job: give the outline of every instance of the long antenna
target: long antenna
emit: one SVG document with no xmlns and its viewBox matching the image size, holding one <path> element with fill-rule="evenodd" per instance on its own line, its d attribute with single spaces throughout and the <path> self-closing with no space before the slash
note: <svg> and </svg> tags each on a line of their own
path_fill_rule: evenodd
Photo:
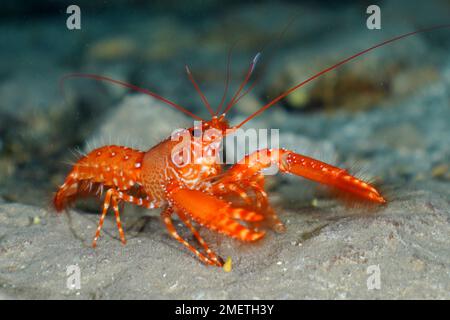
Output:
<svg viewBox="0 0 450 320">
<path fill-rule="evenodd" d="M 319 72 L 309 78 L 285 91 L 277 97 L 272 100 L 255 112 L 248 117 L 238 125 L 235 127 L 239 128 L 240 127 L 269 108 L 287 96 L 294 91 L 315 79 L 341 66 L 350 61 L 375 49 L 404 38 L 417 34 L 450 27 L 450 24 L 445 24 L 418 30 L 401 35 L 395 37 L 375 45 L 369 48 L 359 52 Z"/>
<path fill-rule="evenodd" d="M 60 80 L 60 88 L 63 93 L 64 91 L 64 83 L 66 79 L 73 78 L 84 78 L 93 79 L 99 81 L 103 81 L 113 83 L 130 89 L 134 91 L 143 93 L 161 101 L 186 114 L 197 120 L 204 121 L 203 119 L 197 116 L 183 107 L 155 93 L 143 88 L 121 81 L 110 78 L 105 76 L 93 74 L 77 73 L 73 73 L 63 76 Z"/>
</svg>

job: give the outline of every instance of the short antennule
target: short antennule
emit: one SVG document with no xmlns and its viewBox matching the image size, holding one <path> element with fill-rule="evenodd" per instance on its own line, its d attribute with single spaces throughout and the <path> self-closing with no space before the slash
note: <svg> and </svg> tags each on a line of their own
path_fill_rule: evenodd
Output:
<svg viewBox="0 0 450 320">
<path fill-rule="evenodd" d="M 183 107 L 155 93 L 146 89 L 139 87 L 135 85 L 118 80 L 113 79 L 105 76 L 93 74 L 83 73 L 70 73 L 72 74 L 67 74 L 60 79 L 60 87 L 62 94 L 64 91 L 64 83 L 66 79 L 73 78 L 85 78 L 92 79 L 98 81 L 103 81 L 108 82 L 122 86 L 132 90 L 138 92 L 151 96 L 156 99 L 184 113 L 197 120 L 204 121 L 203 119 L 197 116 Z"/>
<path fill-rule="evenodd" d="M 333 65 L 319 72 L 298 84 L 290 88 L 266 104 L 258 110 L 252 114 L 239 124 L 236 127 L 238 128 L 257 116 L 281 100 L 287 96 L 294 91 L 305 85 L 315 79 L 335 69 L 336 69 L 352 60 L 369 52 L 375 49 L 396 41 L 416 34 L 428 32 L 439 29 L 450 28 L 450 24 L 446 24 L 444 25 L 439 25 L 431 27 L 418 30 L 394 37 L 372 46 L 353 55 L 344 59 Z"/>
<path fill-rule="evenodd" d="M 194 78 L 190 69 L 188 65 L 185 65 L 186 72 L 188 75 L 189 80 L 190 80 L 194 87 L 196 91 L 197 91 L 211 116 L 215 115 L 206 97 L 201 90 Z"/>
<path fill-rule="evenodd" d="M 222 96 L 222 98 L 218 107 L 215 113 L 217 116 L 222 108 L 222 107 L 228 92 L 228 90 L 231 74 L 231 59 L 232 51 L 234 47 L 234 44 L 229 50 L 227 58 L 227 72 L 226 76 L 224 92 Z"/>
<path fill-rule="evenodd" d="M 227 106 L 223 113 L 227 113 L 231 108 L 237 101 L 236 99 L 238 98 L 240 94 L 243 89 L 247 84 L 249 81 L 261 54 L 262 53 L 258 52 L 253 59 L 247 72 L 246 76 L 239 87 L 235 94 Z"/>
<path fill-rule="evenodd" d="M 251 67 L 252 67 L 250 71 L 251 75 L 252 74 L 257 63 L 261 55 L 261 52 L 258 52 L 255 56 L 252 62 Z"/>
</svg>

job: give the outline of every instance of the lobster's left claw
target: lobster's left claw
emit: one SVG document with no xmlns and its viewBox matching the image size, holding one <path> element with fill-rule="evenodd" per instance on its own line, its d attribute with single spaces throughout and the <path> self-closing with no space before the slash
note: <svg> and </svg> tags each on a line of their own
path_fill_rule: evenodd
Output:
<svg viewBox="0 0 450 320">
<path fill-rule="evenodd" d="M 333 187 L 351 194 L 362 199 L 382 204 L 387 202 L 386 201 L 383 196 L 372 185 L 349 174 L 346 170 L 335 167 L 321 161 L 286 150 L 280 149 L 281 150 L 272 151 L 272 158 L 275 157 L 279 160 L 279 166 L 281 171 L 293 174 Z"/>
<path fill-rule="evenodd" d="M 227 183 L 238 181 L 252 177 L 263 169 L 269 167 L 274 164 L 278 165 L 280 171 L 297 175 L 316 182 L 330 186 L 353 196 L 359 199 L 378 203 L 382 204 L 387 202 L 383 196 L 370 184 L 351 175 L 345 170 L 328 164 L 318 160 L 283 149 L 262 149 L 247 156 L 229 170 L 226 178 L 221 181 Z"/>
</svg>

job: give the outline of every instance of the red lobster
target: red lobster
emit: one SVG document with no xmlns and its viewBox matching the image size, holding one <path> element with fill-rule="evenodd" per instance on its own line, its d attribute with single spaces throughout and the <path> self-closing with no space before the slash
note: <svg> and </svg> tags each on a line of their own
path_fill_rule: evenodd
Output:
<svg viewBox="0 0 450 320">
<path fill-rule="evenodd" d="M 247 84 L 255 67 L 257 55 L 250 65 L 245 78 L 221 115 L 219 116 L 226 94 L 226 90 L 218 109 L 214 112 L 195 80 L 190 70 L 186 68 L 189 78 L 211 115 L 211 120 L 205 121 L 184 108 L 152 92 L 133 85 L 101 76 L 89 74 L 71 74 L 66 77 L 82 77 L 111 82 L 149 95 L 201 121 L 199 125 L 188 129 L 189 143 L 188 162 L 184 157 L 183 152 L 177 149 L 179 142 L 170 137 L 145 152 L 122 146 L 110 145 L 93 150 L 88 154 L 77 161 L 54 197 L 54 205 L 57 211 L 61 211 L 78 196 L 88 194 L 101 194 L 105 190 L 102 212 L 93 242 L 95 248 L 108 208 L 113 208 L 121 240 L 125 245 L 125 237 L 120 218 L 119 207 L 120 202 L 126 202 L 147 208 L 162 208 L 161 217 L 170 235 L 189 249 L 203 262 L 209 265 L 223 266 L 224 260 L 209 248 L 194 226 L 193 221 L 205 227 L 245 242 L 254 242 L 264 237 L 265 231 L 257 227 L 259 223 L 268 221 L 275 230 L 283 230 L 283 225 L 270 205 L 264 186 L 264 176 L 260 171 L 276 164 L 281 172 L 297 175 L 323 184 L 349 194 L 363 201 L 383 204 L 387 201 L 372 185 L 353 176 L 345 170 L 285 149 L 268 149 L 260 150 L 248 155 L 225 172 L 213 151 L 224 137 L 281 100 L 295 90 L 322 75 L 374 49 L 402 38 L 448 25 L 425 29 L 405 34 L 380 43 L 353 55 L 318 73 L 286 91 L 265 105 L 236 126 L 230 126 L 226 119 L 227 112 L 242 97 L 241 93 Z M 172 218 L 174 214 L 188 227 L 203 248 L 202 253 L 179 235 L 173 225 Z M 231 195 L 240 198 L 244 204 L 240 206 L 226 200 Z M 196 139 L 198 130 L 209 132 L 213 129 L 215 134 L 203 135 L 202 139 Z"/>
</svg>

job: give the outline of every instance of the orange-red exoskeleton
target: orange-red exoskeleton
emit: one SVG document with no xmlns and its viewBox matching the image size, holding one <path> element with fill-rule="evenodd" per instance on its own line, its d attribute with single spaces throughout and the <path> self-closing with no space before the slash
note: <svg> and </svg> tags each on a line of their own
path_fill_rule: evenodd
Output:
<svg viewBox="0 0 450 320">
<path fill-rule="evenodd" d="M 179 142 L 169 137 L 147 151 L 141 151 L 122 146 L 110 145 L 98 148 L 79 159 L 54 197 L 54 205 L 58 212 L 81 194 L 88 193 L 104 194 L 102 213 L 93 242 L 95 248 L 108 208 L 113 208 L 122 243 L 126 242 L 120 219 L 119 206 L 120 202 L 126 202 L 147 208 L 162 208 L 161 217 L 170 234 L 190 250 L 203 262 L 209 265 L 222 266 L 225 262 L 209 248 L 196 229 L 193 222 L 210 229 L 242 241 L 253 242 L 264 237 L 265 231 L 257 227 L 258 223 L 267 222 L 277 230 L 283 229 L 283 225 L 270 205 L 264 187 L 264 177 L 261 170 L 276 164 L 281 172 L 297 175 L 332 187 L 365 201 L 381 204 L 386 202 L 385 198 L 370 184 L 351 175 L 345 170 L 285 149 L 270 149 L 260 150 L 248 155 L 225 172 L 222 164 L 216 162 L 216 156 L 208 151 L 213 145 L 217 145 L 229 132 L 235 130 L 303 85 L 353 59 L 383 45 L 416 33 L 431 30 L 427 29 L 402 35 L 371 47 L 337 63 L 289 89 L 274 99 L 236 126 L 230 126 L 225 117 L 230 108 L 242 97 L 241 92 L 248 82 L 256 63 L 256 58 L 252 62 L 245 78 L 234 96 L 228 104 L 223 113 L 219 114 L 224 98 L 215 113 L 187 67 L 187 74 L 212 116 L 211 120 L 205 121 L 182 107 L 152 92 L 123 82 L 100 76 L 89 74 L 76 74 L 68 75 L 112 82 L 147 94 L 201 121 L 201 127 L 188 128 L 188 133 L 192 136 L 191 161 L 181 166 L 174 160 L 179 153 L 173 151 Z M 190 244 L 177 233 L 172 221 L 174 213 L 188 227 L 203 248 L 202 252 Z M 204 130 L 215 128 L 220 134 L 199 140 L 194 138 L 196 129 Z M 228 201 L 230 194 L 241 199 L 241 205 Z"/>
</svg>

